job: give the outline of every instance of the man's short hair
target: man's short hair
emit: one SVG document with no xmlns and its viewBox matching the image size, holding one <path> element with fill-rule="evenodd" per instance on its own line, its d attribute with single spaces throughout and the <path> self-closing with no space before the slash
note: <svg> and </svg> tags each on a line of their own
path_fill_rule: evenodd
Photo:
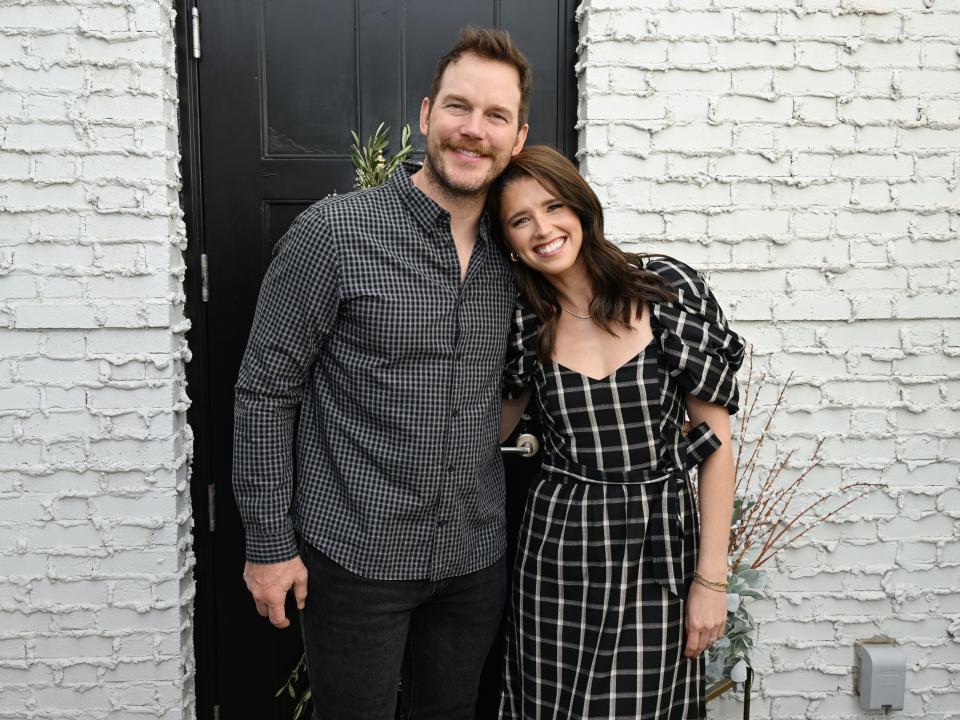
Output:
<svg viewBox="0 0 960 720">
<path fill-rule="evenodd" d="M 519 85 L 521 93 L 518 117 L 518 128 L 523 126 L 527 121 L 533 82 L 532 69 L 528 60 L 515 45 L 511 37 L 505 30 L 468 26 L 462 29 L 456 43 L 438 62 L 431 85 L 429 99 L 432 107 L 438 94 L 444 73 L 449 65 L 459 60 L 464 54 L 471 53 L 485 59 L 503 62 L 515 68 L 519 76 Z"/>
</svg>

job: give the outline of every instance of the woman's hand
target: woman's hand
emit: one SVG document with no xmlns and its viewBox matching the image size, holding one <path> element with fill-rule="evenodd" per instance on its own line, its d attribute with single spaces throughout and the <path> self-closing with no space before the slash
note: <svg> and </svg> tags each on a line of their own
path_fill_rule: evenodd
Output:
<svg viewBox="0 0 960 720">
<path fill-rule="evenodd" d="M 690 658 L 697 658 L 717 640 L 724 636 L 727 613 L 727 593 L 710 589 L 694 582 L 690 588 L 686 602 L 685 621 L 686 639 L 684 655 Z"/>
<path fill-rule="evenodd" d="M 533 384 L 527 386 L 519 396 L 513 399 L 502 399 L 499 438 L 499 442 L 502 443 L 510 436 L 516 427 L 527 406 L 533 391 Z"/>
</svg>

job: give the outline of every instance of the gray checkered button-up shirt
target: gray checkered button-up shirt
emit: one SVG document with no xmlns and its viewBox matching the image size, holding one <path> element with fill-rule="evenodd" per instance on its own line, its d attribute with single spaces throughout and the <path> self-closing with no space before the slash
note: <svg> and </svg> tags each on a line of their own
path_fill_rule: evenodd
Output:
<svg viewBox="0 0 960 720">
<path fill-rule="evenodd" d="M 500 380 L 515 292 L 510 271 L 483 222 L 463 285 L 448 215 L 409 180 L 417 166 L 407 165 L 380 188 L 330 198 L 315 204 L 300 215 L 282 239 L 262 285 L 254 322 L 236 386 L 233 483 L 246 532 L 246 557 L 253 562 L 278 562 L 297 555 L 295 533 L 349 571 L 376 579 L 438 579 L 476 571 L 499 559 L 505 547 L 503 469 L 497 438 L 500 404 Z M 293 454 L 295 422 L 298 406 L 301 415 Z"/>
</svg>

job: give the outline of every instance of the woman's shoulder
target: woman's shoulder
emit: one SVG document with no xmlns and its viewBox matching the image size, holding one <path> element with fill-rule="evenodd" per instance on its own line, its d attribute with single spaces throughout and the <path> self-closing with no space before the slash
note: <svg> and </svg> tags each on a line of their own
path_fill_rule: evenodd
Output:
<svg viewBox="0 0 960 720">
<path fill-rule="evenodd" d="M 653 325 L 660 328 L 660 345 L 668 366 L 672 368 L 680 386 L 684 391 L 706 401 L 726 406 L 731 413 L 736 412 L 738 401 L 736 374 L 744 358 L 745 345 L 743 340 L 729 325 L 719 304 L 700 273 L 682 261 L 667 257 L 656 257 L 649 260 L 646 269 L 659 275 L 678 295 L 676 302 L 655 302 L 651 304 Z"/>
<path fill-rule="evenodd" d="M 537 315 L 534 311 L 529 301 L 523 295 L 518 293 L 515 297 L 514 307 L 512 315 L 511 328 L 511 333 L 515 335 L 520 335 L 530 337 L 535 336 L 539 329 L 540 321 Z"/>
<path fill-rule="evenodd" d="M 529 300 L 522 293 L 516 293 L 514 303 L 514 313 L 519 316 L 529 316 L 536 320 L 536 315 Z"/>
<path fill-rule="evenodd" d="M 657 275 L 672 289 L 693 293 L 700 297 L 706 295 L 708 288 L 705 280 L 700 272 L 684 262 L 672 257 L 664 255 L 654 255 L 645 257 L 644 269 Z"/>
<path fill-rule="evenodd" d="M 682 321 L 681 312 L 698 316 L 705 321 L 725 323 L 723 310 L 703 274 L 684 262 L 668 256 L 651 256 L 645 266 L 646 270 L 657 274 L 660 278 L 676 296 L 672 301 L 652 302 L 656 314 L 660 314 L 668 325 L 667 317 L 675 316 L 678 322 Z"/>
</svg>

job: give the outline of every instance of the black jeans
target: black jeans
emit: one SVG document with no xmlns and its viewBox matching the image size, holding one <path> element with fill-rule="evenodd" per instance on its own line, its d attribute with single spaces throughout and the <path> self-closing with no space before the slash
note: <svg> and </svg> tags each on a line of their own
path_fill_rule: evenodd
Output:
<svg viewBox="0 0 960 720">
<path fill-rule="evenodd" d="M 502 557 L 495 565 L 467 575 L 443 580 L 390 581 L 365 579 L 346 570 L 307 544 L 301 555 L 309 573 L 307 602 L 301 618 L 314 706 L 314 720 L 393 720 L 401 668 L 404 664 L 404 704 L 412 720 L 473 720 L 483 664 L 499 629 L 506 595 L 505 561 Z"/>
</svg>

